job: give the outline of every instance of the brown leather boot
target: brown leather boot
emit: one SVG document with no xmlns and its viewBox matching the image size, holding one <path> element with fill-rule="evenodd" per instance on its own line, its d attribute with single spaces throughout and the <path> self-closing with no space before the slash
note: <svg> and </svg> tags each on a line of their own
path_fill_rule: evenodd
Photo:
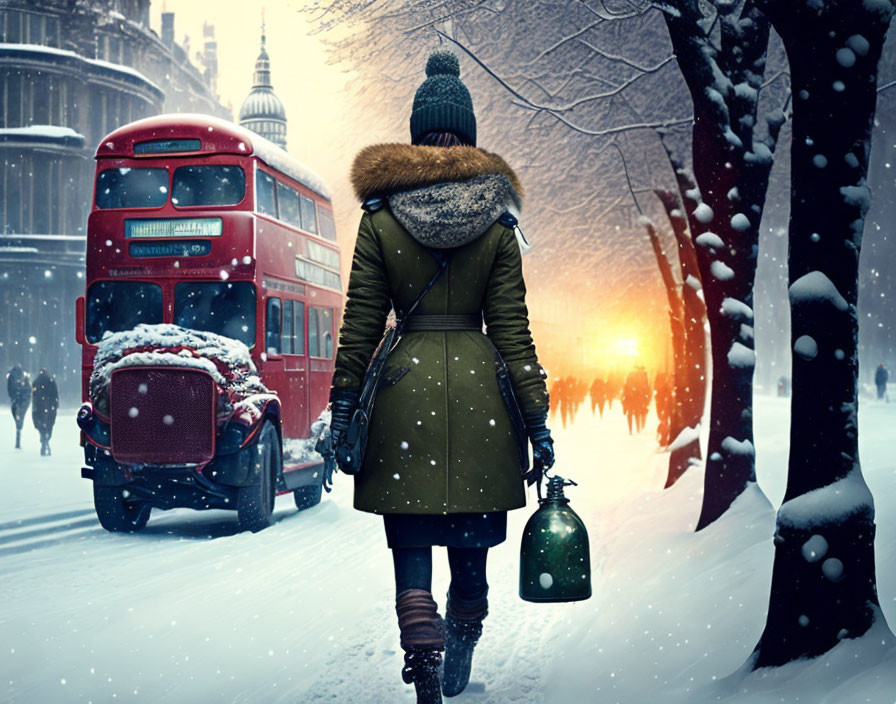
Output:
<svg viewBox="0 0 896 704">
<path fill-rule="evenodd" d="M 428 590 L 412 589 L 400 593 L 396 600 L 396 608 L 401 636 L 401 645 L 405 653 L 405 663 L 401 677 L 406 684 L 414 684 L 417 696 L 417 704 L 441 704 L 441 678 L 442 650 L 444 650 L 444 636 L 436 604 Z"/>
</svg>

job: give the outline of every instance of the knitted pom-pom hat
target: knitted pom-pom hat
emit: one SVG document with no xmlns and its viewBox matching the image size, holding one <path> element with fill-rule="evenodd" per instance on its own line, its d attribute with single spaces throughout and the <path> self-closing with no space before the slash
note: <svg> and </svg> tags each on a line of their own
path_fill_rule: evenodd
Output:
<svg viewBox="0 0 896 704">
<path fill-rule="evenodd" d="M 427 62 L 426 69 L 427 77 L 416 92 L 410 121 L 411 141 L 417 145 L 425 134 L 433 131 L 454 133 L 464 141 L 473 146 L 476 144 L 476 122 L 470 93 L 459 77 L 460 67 L 456 55 L 449 51 L 442 50 L 431 53 Z"/>
</svg>

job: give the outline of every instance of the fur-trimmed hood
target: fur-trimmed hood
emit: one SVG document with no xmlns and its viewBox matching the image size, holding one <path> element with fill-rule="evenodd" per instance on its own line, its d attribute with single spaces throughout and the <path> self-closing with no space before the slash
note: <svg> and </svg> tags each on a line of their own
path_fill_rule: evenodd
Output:
<svg viewBox="0 0 896 704">
<path fill-rule="evenodd" d="M 387 198 L 392 214 L 413 237 L 425 245 L 442 249 L 461 246 L 479 237 L 508 209 L 519 212 L 522 187 L 516 174 L 500 156 L 474 147 L 466 146 L 445 147 L 423 146 L 393 143 L 369 146 L 359 152 L 352 167 L 351 179 L 356 194 L 361 201 L 376 195 Z"/>
</svg>

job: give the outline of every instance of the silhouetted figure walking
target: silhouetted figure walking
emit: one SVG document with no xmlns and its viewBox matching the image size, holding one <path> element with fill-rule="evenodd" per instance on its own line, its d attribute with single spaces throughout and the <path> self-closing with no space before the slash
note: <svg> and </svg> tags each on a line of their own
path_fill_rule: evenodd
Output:
<svg viewBox="0 0 896 704">
<path fill-rule="evenodd" d="M 572 422 L 574 415 L 574 380 L 572 376 L 567 376 L 559 379 L 554 383 L 550 391 L 552 395 L 551 400 L 555 402 L 561 417 L 562 427 L 566 429 L 568 422 Z"/>
<path fill-rule="evenodd" d="M 560 401 L 564 393 L 565 382 L 563 377 L 559 377 L 552 383 L 549 394 L 550 394 L 550 408 L 549 410 L 551 418 L 555 418 L 557 413 L 561 406 Z"/>
<path fill-rule="evenodd" d="M 49 444 L 56 418 L 59 401 L 57 385 L 54 378 L 49 375 L 46 369 L 41 369 L 33 384 L 32 407 L 32 416 L 33 424 L 40 434 L 41 444 L 41 455 L 51 455 Z"/>
<path fill-rule="evenodd" d="M 608 375 L 606 387 L 607 389 L 606 395 L 608 408 L 612 410 L 613 400 L 618 398 L 621 400 L 622 396 L 623 386 L 624 386 L 622 374 L 618 371 L 614 371 Z"/>
<path fill-rule="evenodd" d="M 21 365 L 15 365 L 7 375 L 7 388 L 16 427 L 16 449 L 21 449 L 21 432 L 26 414 L 31 401 L 32 392 L 30 375 L 22 369 Z"/>
<path fill-rule="evenodd" d="M 590 397 L 593 416 L 596 408 L 599 410 L 600 417 L 602 417 L 605 404 L 607 400 L 607 384 L 603 378 L 596 377 L 592 383 L 590 390 Z"/>
<path fill-rule="evenodd" d="M 633 429 L 633 420 L 636 432 L 640 432 L 644 426 L 650 399 L 649 381 L 644 367 L 638 366 L 628 374 L 623 388 L 622 399 L 623 410 L 627 418 L 630 435 Z"/>
<path fill-rule="evenodd" d="M 885 399 L 888 403 L 887 389 L 887 385 L 889 377 L 889 373 L 883 362 L 881 362 L 878 367 L 875 373 L 875 384 L 877 388 L 877 399 Z"/>
</svg>

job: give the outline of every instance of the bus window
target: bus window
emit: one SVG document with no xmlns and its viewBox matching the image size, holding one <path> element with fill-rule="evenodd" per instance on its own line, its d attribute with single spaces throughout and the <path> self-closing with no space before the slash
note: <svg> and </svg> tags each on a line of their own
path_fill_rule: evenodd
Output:
<svg viewBox="0 0 896 704">
<path fill-rule="evenodd" d="M 98 281 L 91 285 L 87 293 L 86 310 L 86 333 L 88 341 L 92 343 L 100 342 L 106 332 L 116 332 L 130 330 L 140 323 L 158 324 L 162 322 L 162 288 L 156 284 L 140 282 Z"/>
<path fill-rule="evenodd" d="M 335 242 L 337 239 L 335 225 L 332 211 L 322 207 L 318 209 L 320 233 L 325 239 Z"/>
<path fill-rule="evenodd" d="M 257 212 L 277 217 L 277 209 L 276 205 L 274 179 L 267 174 L 261 171 L 256 171 L 256 208 Z"/>
<path fill-rule="evenodd" d="M 309 356 L 331 358 L 333 353 L 333 309 L 310 307 L 308 324 L 309 328 Z"/>
<path fill-rule="evenodd" d="M 340 274 L 320 266 L 316 263 L 297 258 L 295 262 L 295 267 L 296 277 L 309 282 L 329 287 L 338 291 L 341 290 L 341 281 Z"/>
<path fill-rule="evenodd" d="M 313 307 L 309 307 L 308 313 L 308 348 L 309 356 L 315 357 L 319 357 L 319 343 L 320 339 L 319 332 L 319 323 L 317 313 L 317 308 Z"/>
<path fill-rule="evenodd" d="M 332 358 L 333 354 L 333 309 L 319 309 L 321 336 L 321 356 L 328 358 Z"/>
<path fill-rule="evenodd" d="M 315 205 L 313 200 L 303 195 L 301 201 L 302 229 L 310 233 L 315 234 L 318 232 L 315 212 Z"/>
<path fill-rule="evenodd" d="M 222 206 L 235 205 L 243 200 L 245 193 L 245 176 L 241 167 L 236 165 L 190 165 L 178 167 L 174 172 L 172 188 L 172 203 L 178 207 L 205 206 Z"/>
<path fill-rule="evenodd" d="M 103 170 L 97 177 L 96 190 L 96 206 L 101 209 L 124 208 L 151 208 L 164 206 L 168 198 L 169 176 L 166 168 L 122 168 Z"/>
<path fill-rule="evenodd" d="M 301 227 L 299 196 L 298 192 L 286 185 L 278 181 L 276 185 L 279 208 L 279 218 L 289 224 L 299 228 Z"/>
<path fill-rule="evenodd" d="M 255 286 L 250 282 L 182 282 L 175 285 L 174 308 L 174 323 L 183 327 L 212 332 L 238 340 L 250 347 L 254 344 L 256 330 L 255 309 Z"/>
<path fill-rule="evenodd" d="M 294 344 L 293 348 L 295 354 L 305 355 L 305 306 L 303 302 L 295 302 L 294 329 Z"/>
<path fill-rule="evenodd" d="M 285 300 L 283 308 L 283 324 L 281 332 L 281 351 L 285 354 L 293 354 L 294 310 L 295 302 L 291 300 Z"/>
<path fill-rule="evenodd" d="M 282 303 L 280 298 L 268 298 L 266 304 L 265 337 L 265 351 L 270 354 L 279 354 L 281 351 L 281 315 Z"/>
</svg>

